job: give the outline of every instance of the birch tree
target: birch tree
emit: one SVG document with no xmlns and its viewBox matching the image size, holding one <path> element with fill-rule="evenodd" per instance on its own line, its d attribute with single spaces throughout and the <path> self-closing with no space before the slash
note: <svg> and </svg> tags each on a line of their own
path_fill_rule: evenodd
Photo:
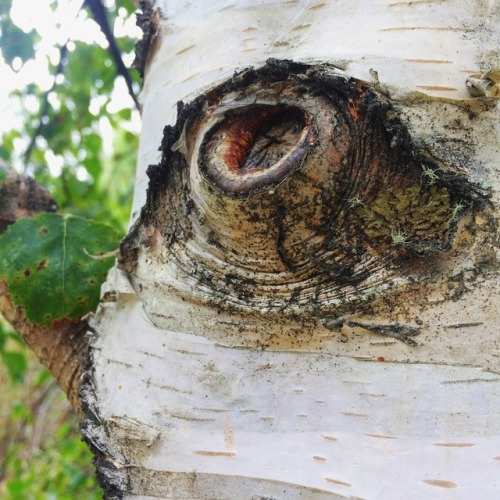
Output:
<svg viewBox="0 0 500 500">
<path fill-rule="evenodd" d="M 500 455 L 497 221 L 498 186 L 499 4 L 493 1 L 344 2 L 183 2 L 158 0 L 142 3 L 140 19 L 145 35 L 138 48 L 138 62 L 144 74 L 142 131 L 131 228 L 121 246 L 120 255 L 103 288 L 101 302 L 87 329 L 88 347 L 65 386 L 82 415 L 82 434 L 95 455 L 97 472 L 107 498 L 496 498 Z M 56 330 L 58 356 L 66 344 L 70 360 L 77 360 L 72 336 Z M 4 308 L 21 329 L 26 321 L 5 295 Z M 54 343 L 54 329 L 43 337 Z"/>
</svg>

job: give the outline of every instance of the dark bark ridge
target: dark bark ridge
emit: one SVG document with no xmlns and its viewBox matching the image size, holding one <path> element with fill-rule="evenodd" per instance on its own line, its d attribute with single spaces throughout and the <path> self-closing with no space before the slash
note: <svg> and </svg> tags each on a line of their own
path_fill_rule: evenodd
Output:
<svg viewBox="0 0 500 500">
<path fill-rule="evenodd" d="M 350 308 L 396 282 L 434 272 L 442 265 L 441 255 L 451 248 L 459 221 L 467 212 L 481 204 L 483 196 L 459 166 L 446 164 L 416 145 L 391 101 L 368 83 L 351 78 L 330 65 L 311 66 L 289 61 L 270 60 L 263 68 L 246 70 L 187 105 L 180 104 L 177 125 L 165 127 L 161 163 L 148 169 L 150 183 L 147 202 L 140 219 L 122 245 L 122 267 L 132 274 L 141 246 L 153 254 L 161 245 L 169 256 L 161 264 L 174 266 L 179 274 L 197 282 L 192 294 L 211 302 L 236 309 L 317 313 Z"/>
<path fill-rule="evenodd" d="M 93 366 L 92 354 L 86 360 L 84 373 L 83 372 L 79 394 L 83 413 L 85 418 L 81 420 L 80 429 L 83 439 L 94 455 L 94 462 L 97 478 L 103 491 L 103 498 L 110 500 L 117 500 L 123 498 L 125 492 L 130 490 L 129 481 L 127 475 L 126 468 L 120 467 L 113 461 L 113 451 L 108 449 L 104 426 L 99 416 L 98 403 L 95 388 L 95 372 Z M 93 336 L 95 332 L 91 330 Z"/>
<path fill-rule="evenodd" d="M 156 37 L 158 30 L 158 20 L 160 16 L 159 10 L 155 11 L 153 8 L 152 3 L 148 0 L 140 0 L 140 9 L 143 11 L 136 14 L 136 23 L 141 29 L 143 33 L 142 39 L 138 41 L 135 47 L 135 58 L 133 62 L 133 67 L 138 70 L 142 78 L 144 77 L 144 73 L 147 61 L 150 56 L 150 49 Z"/>
</svg>

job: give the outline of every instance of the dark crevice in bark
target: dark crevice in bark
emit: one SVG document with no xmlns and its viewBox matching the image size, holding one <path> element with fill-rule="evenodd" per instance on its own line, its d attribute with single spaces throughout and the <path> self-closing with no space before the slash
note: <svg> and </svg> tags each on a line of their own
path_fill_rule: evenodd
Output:
<svg viewBox="0 0 500 500">
<path fill-rule="evenodd" d="M 200 151 L 200 168 L 216 187 L 226 194 L 243 197 L 274 187 L 300 167 L 314 141 L 314 136 L 309 117 L 299 108 L 280 106 L 250 106 L 225 115 L 224 120 L 213 127 L 206 135 Z"/>
<path fill-rule="evenodd" d="M 276 204 L 276 213 L 275 218 L 278 231 L 276 241 L 276 246 L 277 252 L 282 262 L 285 266 L 287 270 L 293 271 L 295 269 L 295 265 L 288 259 L 286 250 L 283 246 L 286 238 L 287 231 L 286 222 L 284 217 L 286 213 L 286 207 L 278 201 Z"/>
<path fill-rule="evenodd" d="M 82 376 L 79 394 L 83 416 L 80 427 L 83 440 L 91 450 L 99 484 L 103 491 L 103 498 L 110 500 L 121 500 L 130 488 L 126 467 L 120 468 L 110 457 L 117 457 L 107 446 L 105 436 L 105 427 L 99 416 L 98 403 L 95 390 L 95 374 L 92 355 L 89 355 L 86 359 Z M 90 327 L 89 335 L 96 335 L 95 331 Z"/>
</svg>

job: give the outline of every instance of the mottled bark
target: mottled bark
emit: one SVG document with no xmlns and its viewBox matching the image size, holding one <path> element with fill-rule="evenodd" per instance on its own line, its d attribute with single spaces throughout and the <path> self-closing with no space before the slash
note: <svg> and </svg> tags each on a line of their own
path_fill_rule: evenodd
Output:
<svg viewBox="0 0 500 500">
<path fill-rule="evenodd" d="M 0 170 L 4 173 L 5 177 L 4 181 L 0 183 L 0 233 L 2 233 L 9 225 L 22 218 L 30 217 L 41 211 L 54 211 L 58 208 L 55 201 L 46 190 L 37 183 L 32 178 L 19 175 L 0 160 Z"/>
</svg>

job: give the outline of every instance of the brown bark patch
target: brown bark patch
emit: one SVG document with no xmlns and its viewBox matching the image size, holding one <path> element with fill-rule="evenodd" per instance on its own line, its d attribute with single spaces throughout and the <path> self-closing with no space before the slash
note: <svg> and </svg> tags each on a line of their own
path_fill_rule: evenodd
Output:
<svg viewBox="0 0 500 500">
<path fill-rule="evenodd" d="M 453 489 L 457 487 L 457 484 L 451 481 L 440 480 L 434 479 L 430 479 L 421 481 L 429 485 L 448 489 Z"/>
</svg>

